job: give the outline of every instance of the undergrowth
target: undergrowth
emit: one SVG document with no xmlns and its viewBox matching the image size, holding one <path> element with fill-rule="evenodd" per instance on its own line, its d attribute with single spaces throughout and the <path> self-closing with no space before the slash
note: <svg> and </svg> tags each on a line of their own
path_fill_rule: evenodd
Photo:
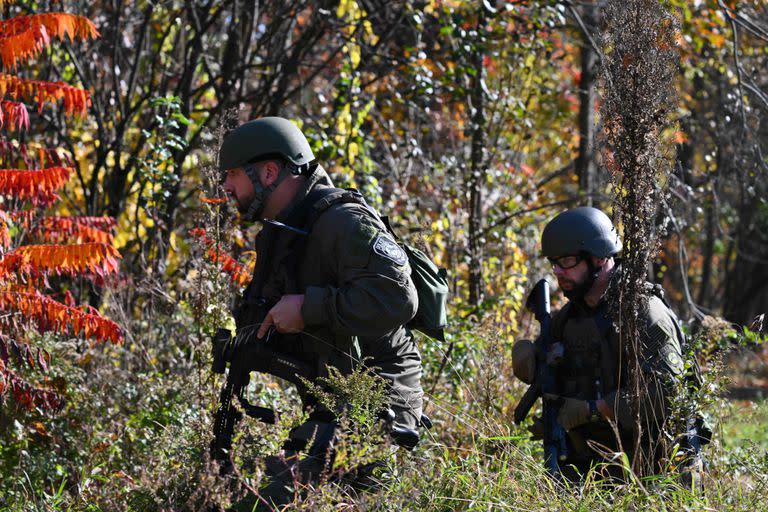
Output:
<svg viewBox="0 0 768 512">
<path fill-rule="evenodd" d="M 32 413 L 12 421 L 4 404 L 0 418 L 0 511 L 212 510 L 228 507 L 264 483 L 264 456 L 277 453 L 290 428 L 302 422 L 299 397 L 293 388 L 262 376 L 254 377 L 250 390 L 251 401 L 280 410 L 280 422 L 272 427 L 249 419 L 240 422 L 234 446 L 237 478 L 222 478 L 208 456 L 212 415 L 222 380 L 210 372 L 209 340 L 200 319 L 210 323 L 217 319 L 195 314 L 195 278 L 163 295 L 147 282 L 131 300 L 117 292 L 109 300 L 130 319 L 126 347 L 94 346 L 74 340 L 40 339 L 51 350 L 74 351 L 79 356 L 54 368 L 48 378 L 65 382 L 66 407 L 51 420 Z M 330 478 L 316 489 L 307 489 L 288 510 L 640 510 L 765 510 L 768 487 L 768 402 L 732 402 L 710 395 L 707 406 L 716 423 L 715 441 L 705 449 L 707 465 L 701 490 L 686 489 L 674 473 L 610 485 L 588 476 L 585 485 L 565 487 L 554 483 L 543 471 L 541 444 L 531 441 L 525 427 L 513 425 L 512 412 L 525 387 L 512 377 L 509 342 L 491 322 L 482 325 L 456 326 L 451 337 L 462 345 L 458 358 L 449 358 L 439 379 L 434 373 L 441 361 L 425 361 L 426 412 L 435 424 L 413 452 L 392 448 L 375 419 L 381 389 L 368 374 L 336 379 L 321 398 L 336 406 L 329 388 L 357 404 L 343 419 L 344 437 Z M 372 461 L 381 462 L 365 490 L 349 484 L 347 471 Z M 714 384 L 727 368 L 722 357 L 711 357 L 720 363 L 705 366 L 705 379 Z M 722 335 L 700 336 L 701 343 L 723 344 Z M 441 357 L 448 347 L 431 345 L 430 352 Z M 436 343 L 420 338 L 421 346 Z"/>
</svg>

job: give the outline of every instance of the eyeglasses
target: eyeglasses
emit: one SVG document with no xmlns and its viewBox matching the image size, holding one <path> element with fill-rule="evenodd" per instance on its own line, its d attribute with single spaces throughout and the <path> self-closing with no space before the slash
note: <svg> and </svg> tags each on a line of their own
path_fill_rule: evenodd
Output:
<svg viewBox="0 0 768 512">
<path fill-rule="evenodd" d="M 585 259 L 579 255 L 567 255 L 556 258 L 548 258 L 553 267 L 558 267 L 563 270 L 567 270 L 573 268 Z"/>
</svg>

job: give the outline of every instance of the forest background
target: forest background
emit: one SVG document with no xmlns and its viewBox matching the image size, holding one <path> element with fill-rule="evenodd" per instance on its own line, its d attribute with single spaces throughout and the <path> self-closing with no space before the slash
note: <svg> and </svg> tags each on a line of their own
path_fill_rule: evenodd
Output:
<svg viewBox="0 0 768 512">
<path fill-rule="evenodd" d="M 248 280 L 254 230 L 240 229 L 216 187 L 216 151 L 223 132 L 246 120 L 267 115 L 287 116 L 302 127 L 317 156 L 339 186 L 356 186 L 374 206 L 392 216 L 401 237 L 427 250 L 450 273 L 452 298 L 447 342 L 420 337 L 428 411 L 436 425 L 412 455 L 395 454 L 387 483 L 367 494 L 329 484 L 303 498 L 296 508 L 358 507 L 413 510 L 606 509 L 645 503 L 656 508 L 761 509 L 768 485 L 768 406 L 763 399 L 768 377 L 761 316 L 768 308 L 768 159 L 768 9 L 762 0 L 669 0 L 663 4 L 674 17 L 676 65 L 668 79 L 673 107 L 652 140 L 672 166 L 657 176 L 658 206 L 651 223 L 660 243 L 649 272 L 664 288 L 689 333 L 706 374 L 704 405 L 717 422 L 703 492 L 688 492 L 671 475 L 609 488 L 594 482 L 570 493 L 556 493 L 542 470 L 540 448 L 511 417 L 524 386 L 511 376 L 510 348 L 514 339 L 535 336 L 535 322 L 522 306 L 527 290 L 550 270 L 537 251 L 541 227 L 556 213 L 576 205 L 593 205 L 611 212 L 622 193 L 604 120 L 610 117 L 602 65 L 612 50 L 607 34 L 623 9 L 638 8 L 644 0 L 628 0 L 625 7 L 586 1 L 299 1 L 211 0 L 207 2 L 1 2 L 0 48 L 11 48 L 12 17 L 64 11 L 89 18 L 100 34 L 49 30 L 23 65 L 3 50 L 4 84 L 16 77 L 84 89 L 90 99 L 75 109 L 60 97 L 30 96 L 26 122 L 18 122 L 23 97 L 4 85 L 0 150 L 5 169 L 71 168 L 56 200 L 50 195 L 20 209 L 20 189 L 3 188 L 2 312 L 0 410 L 0 508 L 15 510 L 196 510 L 231 502 L 261 480 L 263 455 L 274 452 L 299 414 L 295 393 L 270 379 L 254 379 L 253 395 L 287 413 L 276 428 L 244 422 L 235 446 L 242 484 L 237 487 L 218 477 L 206 454 L 220 381 L 210 373 L 209 335 L 229 321 L 232 299 Z M 122 258 L 105 249 L 78 264 L 68 252 L 49 252 L 26 267 L 13 260 L 35 236 L 51 242 L 97 242 L 116 247 Z M 339 474 L 386 449 L 359 432 L 351 434 L 335 463 Z M 14 317 L 13 286 L 34 281 L 39 293 Z M 57 321 L 31 306 L 49 299 L 67 304 Z M 72 323 L 81 314 L 93 327 Z"/>
</svg>

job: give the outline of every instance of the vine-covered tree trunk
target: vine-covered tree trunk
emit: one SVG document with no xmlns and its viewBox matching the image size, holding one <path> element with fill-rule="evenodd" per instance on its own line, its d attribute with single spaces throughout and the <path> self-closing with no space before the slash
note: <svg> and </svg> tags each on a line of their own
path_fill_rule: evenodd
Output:
<svg viewBox="0 0 768 512">
<path fill-rule="evenodd" d="M 605 13 L 607 26 L 603 43 L 605 54 L 605 89 L 602 115 L 606 128 L 609 155 L 606 159 L 614 179 L 617 192 L 614 215 L 623 227 L 624 257 L 617 294 L 613 299 L 621 343 L 626 357 L 629 376 L 625 377 L 634 419 L 634 441 L 632 467 L 635 472 L 642 474 L 652 470 L 654 452 L 657 448 L 651 440 L 659 436 L 646 436 L 649 425 L 641 419 L 640 401 L 645 389 L 641 367 L 641 344 L 639 331 L 638 312 L 648 300 L 644 290 L 648 265 L 657 248 L 654 220 L 660 197 L 660 184 L 666 182 L 671 170 L 670 160 L 663 150 L 662 130 L 669 125 L 669 113 L 675 105 L 674 77 L 676 68 L 675 21 L 663 4 L 655 0 L 626 0 L 622 2 L 608 2 Z"/>
<path fill-rule="evenodd" d="M 596 190 L 597 171 L 595 160 L 595 114 L 596 86 L 599 58 L 597 50 L 594 46 L 594 37 L 599 21 L 599 6 L 595 3 L 584 4 L 581 15 L 583 24 L 580 57 L 581 55 L 581 77 L 579 83 L 579 98 L 580 102 L 578 120 L 580 138 L 579 143 L 579 152 L 575 164 L 575 170 L 579 180 L 579 189 L 585 196 L 586 205 L 592 205 L 592 193 Z"/>
<path fill-rule="evenodd" d="M 469 251 L 470 255 L 469 276 L 469 300 L 471 304 L 478 305 L 482 299 L 482 289 L 483 277 L 482 273 L 483 251 L 483 227 L 482 190 L 485 183 L 486 175 L 484 152 L 484 146 L 486 142 L 483 81 L 483 75 L 484 45 L 482 33 L 485 25 L 485 9 L 482 5 L 479 9 L 477 28 L 477 33 L 473 58 L 475 72 L 471 96 L 472 128 L 472 136 L 469 175 L 468 183 L 469 187 Z"/>
</svg>

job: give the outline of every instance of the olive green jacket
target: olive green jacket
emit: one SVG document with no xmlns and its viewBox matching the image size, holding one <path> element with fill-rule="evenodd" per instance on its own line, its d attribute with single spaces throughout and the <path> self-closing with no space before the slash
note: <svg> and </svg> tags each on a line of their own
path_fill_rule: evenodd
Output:
<svg viewBox="0 0 768 512">
<path fill-rule="evenodd" d="M 418 303 L 417 293 L 410 277 L 410 267 L 405 253 L 398 247 L 382 222 L 362 205 L 348 202 L 333 204 L 317 218 L 304 246 L 303 256 L 296 253 L 294 249 L 298 235 L 288 230 L 266 224 L 257 236 L 256 247 L 258 256 L 253 281 L 246 293 L 246 310 L 256 311 L 258 298 L 263 298 L 267 305 L 275 304 L 284 294 L 305 294 L 301 312 L 305 325 L 304 333 L 295 335 L 281 335 L 279 349 L 316 367 L 319 375 L 326 375 L 326 365 L 332 365 L 347 374 L 366 354 L 389 364 L 394 381 L 400 375 L 421 374 L 421 364 L 411 334 L 404 326 L 416 314 Z M 290 225 L 291 215 L 313 188 L 333 186 L 323 168 L 318 168 L 277 219 Z M 418 407 L 420 415 L 420 388 L 417 377 L 413 389 L 405 390 L 418 395 Z"/>
</svg>

